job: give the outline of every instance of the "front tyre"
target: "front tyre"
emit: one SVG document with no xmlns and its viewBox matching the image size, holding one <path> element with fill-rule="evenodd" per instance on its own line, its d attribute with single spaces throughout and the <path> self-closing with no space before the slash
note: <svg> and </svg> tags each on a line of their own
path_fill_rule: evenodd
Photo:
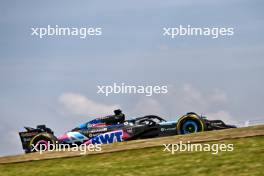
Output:
<svg viewBox="0 0 264 176">
<path fill-rule="evenodd" d="M 188 113 L 179 119 L 177 123 L 177 133 L 180 134 L 188 134 L 192 133 L 201 132 L 205 130 L 204 126 L 205 127 L 203 119 L 200 118 L 197 114 L 193 113 Z"/>
</svg>

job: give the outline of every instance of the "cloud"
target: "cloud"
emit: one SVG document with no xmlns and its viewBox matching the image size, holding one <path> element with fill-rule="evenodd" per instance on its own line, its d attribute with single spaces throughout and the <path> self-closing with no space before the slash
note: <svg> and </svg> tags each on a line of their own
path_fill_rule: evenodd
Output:
<svg viewBox="0 0 264 176">
<path fill-rule="evenodd" d="M 191 84 L 185 84 L 182 89 L 179 90 L 180 94 L 175 94 L 178 98 L 176 99 L 180 100 L 184 100 L 182 101 L 178 102 L 182 104 L 183 103 L 189 107 L 199 107 L 199 109 L 203 109 L 207 108 L 208 104 L 206 97 L 198 90 L 194 88 Z"/>
<path fill-rule="evenodd" d="M 110 113 L 115 109 L 119 109 L 121 107 L 120 106 L 116 104 L 112 105 L 108 105 L 96 102 L 80 94 L 76 93 L 63 93 L 59 98 L 59 102 L 62 106 L 64 114 L 65 113 L 69 113 L 73 115 L 83 116 L 81 115 L 90 116 L 101 116 L 106 115 Z"/>
<path fill-rule="evenodd" d="M 0 127 L 0 133 L 5 135 L 1 136 L 1 144 L 2 142 L 0 149 L 0 156 L 3 156 L 11 153 L 14 154 L 18 154 L 22 152 L 21 143 L 18 133 L 17 129 L 13 128 L 11 125 L 7 124 L 6 124 Z"/>
<path fill-rule="evenodd" d="M 164 109 L 158 100 L 157 100 L 153 98 L 145 98 L 147 97 L 139 99 L 139 100 L 136 104 L 132 111 L 133 111 L 132 114 L 141 116 L 149 114 L 154 114 L 159 115 L 164 114 Z"/>
<path fill-rule="evenodd" d="M 208 101 L 211 103 L 220 103 L 224 104 L 228 102 L 228 99 L 226 93 L 222 91 L 219 89 L 214 89 L 213 93 L 208 96 Z"/>
<path fill-rule="evenodd" d="M 204 92 L 197 88 L 191 84 L 185 84 L 178 87 L 170 85 L 168 89 L 169 90 L 168 94 L 162 95 L 158 95 L 150 97 L 140 96 L 136 101 L 135 99 L 133 105 L 129 107 L 125 113 L 134 116 L 140 116 L 147 115 L 151 114 L 160 116 L 170 120 L 174 120 L 178 118 L 182 115 L 188 112 L 195 112 L 199 114 L 204 114 L 210 119 L 221 119 L 228 123 L 234 123 L 234 120 L 229 111 L 228 113 L 228 98 L 225 92 L 217 88 Z M 67 115 L 79 116 L 90 116 L 95 117 L 102 116 L 110 114 L 113 110 L 122 107 L 118 104 L 108 105 L 104 104 L 94 101 L 83 95 L 76 93 L 63 93 L 59 98 L 59 102 L 62 106 L 63 110 L 63 113 L 67 113 Z"/>
<path fill-rule="evenodd" d="M 221 108 L 228 106 L 228 98 L 225 92 L 217 88 L 204 92 L 197 88 L 191 84 L 185 84 L 179 87 L 173 86 L 169 86 L 168 90 L 169 90 L 168 94 L 163 97 L 157 97 L 161 99 L 161 104 L 165 105 L 171 108 L 167 110 L 171 112 L 171 114 L 180 113 L 184 113 L 192 111 L 199 112 L 209 112 L 218 110 L 221 106 Z"/>
<path fill-rule="evenodd" d="M 217 88 L 204 92 L 197 88 L 191 84 L 185 84 L 178 87 L 170 85 L 168 89 L 168 94 L 157 96 L 147 97 L 143 97 L 139 98 L 135 105 L 132 109 L 131 113 L 134 114 L 144 115 L 151 114 L 156 114 L 171 120 L 176 119 L 180 116 L 188 112 L 195 112 L 199 114 L 205 114 L 210 119 L 221 119 L 226 122 L 231 123 L 235 121 L 228 111 L 228 98 L 225 92 Z"/>
<path fill-rule="evenodd" d="M 210 112 L 206 114 L 205 115 L 209 117 L 210 120 L 219 120 L 219 119 L 223 121 L 228 124 L 233 124 L 238 122 L 234 121 L 234 120 L 230 113 L 224 110 L 220 110 L 216 112 Z"/>
</svg>

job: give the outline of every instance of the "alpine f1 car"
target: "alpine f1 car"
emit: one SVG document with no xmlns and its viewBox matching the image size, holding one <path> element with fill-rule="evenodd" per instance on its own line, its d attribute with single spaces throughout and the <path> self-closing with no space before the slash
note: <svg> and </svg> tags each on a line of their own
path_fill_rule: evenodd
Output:
<svg viewBox="0 0 264 176">
<path fill-rule="evenodd" d="M 52 130 L 44 125 L 39 125 L 35 128 L 25 127 L 26 131 L 22 132 L 19 132 L 23 148 L 26 153 L 33 152 L 32 146 L 45 145 L 58 143 L 63 144 L 73 144 L 77 145 L 86 144 L 104 144 L 138 139 L 159 137 L 172 135 L 193 133 L 205 131 L 226 129 L 229 128 L 236 128 L 235 126 L 226 124 L 221 120 L 209 120 L 205 117 L 192 112 L 185 114 L 176 121 L 168 121 L 156 115 L 149 115 L 142 117 L 135 118 L 130 120 L 125 120 L 125 115 L 119 110 L 115 110 L 115 115 L 112 115 L 101 118 L 97 118 L 86 123 L 82 124 L 68 132 L 58 137 L 55 136 Z"/>
</svg>

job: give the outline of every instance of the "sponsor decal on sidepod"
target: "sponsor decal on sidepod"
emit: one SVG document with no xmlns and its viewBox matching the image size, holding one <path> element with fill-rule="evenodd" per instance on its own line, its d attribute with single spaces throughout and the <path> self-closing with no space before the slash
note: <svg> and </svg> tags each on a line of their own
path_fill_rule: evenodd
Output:
<svg viewBox="0 0 264 176">
<path fill-rule="evenodd" d="M 123 130 L 116 130 L 118 131 L 114 131 L 101 134 L 93 138 L 86 142 L 84 143 L 87 144 L 106 144 L 116 142 L 121 142 L 123 138 Z"/>
</svg>

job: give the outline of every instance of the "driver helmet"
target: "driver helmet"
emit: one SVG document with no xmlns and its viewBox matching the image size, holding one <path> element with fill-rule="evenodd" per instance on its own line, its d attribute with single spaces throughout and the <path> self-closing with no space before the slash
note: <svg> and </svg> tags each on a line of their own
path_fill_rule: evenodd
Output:
<svg viewBox="0 0 264 176">
<path fill-rule="evenodd" d="M 123 112 L 119 109 L 115 110 L 114 109 L 114 114 L 117 115 L 123 114 L 121 113 Z"/>
</svg>

